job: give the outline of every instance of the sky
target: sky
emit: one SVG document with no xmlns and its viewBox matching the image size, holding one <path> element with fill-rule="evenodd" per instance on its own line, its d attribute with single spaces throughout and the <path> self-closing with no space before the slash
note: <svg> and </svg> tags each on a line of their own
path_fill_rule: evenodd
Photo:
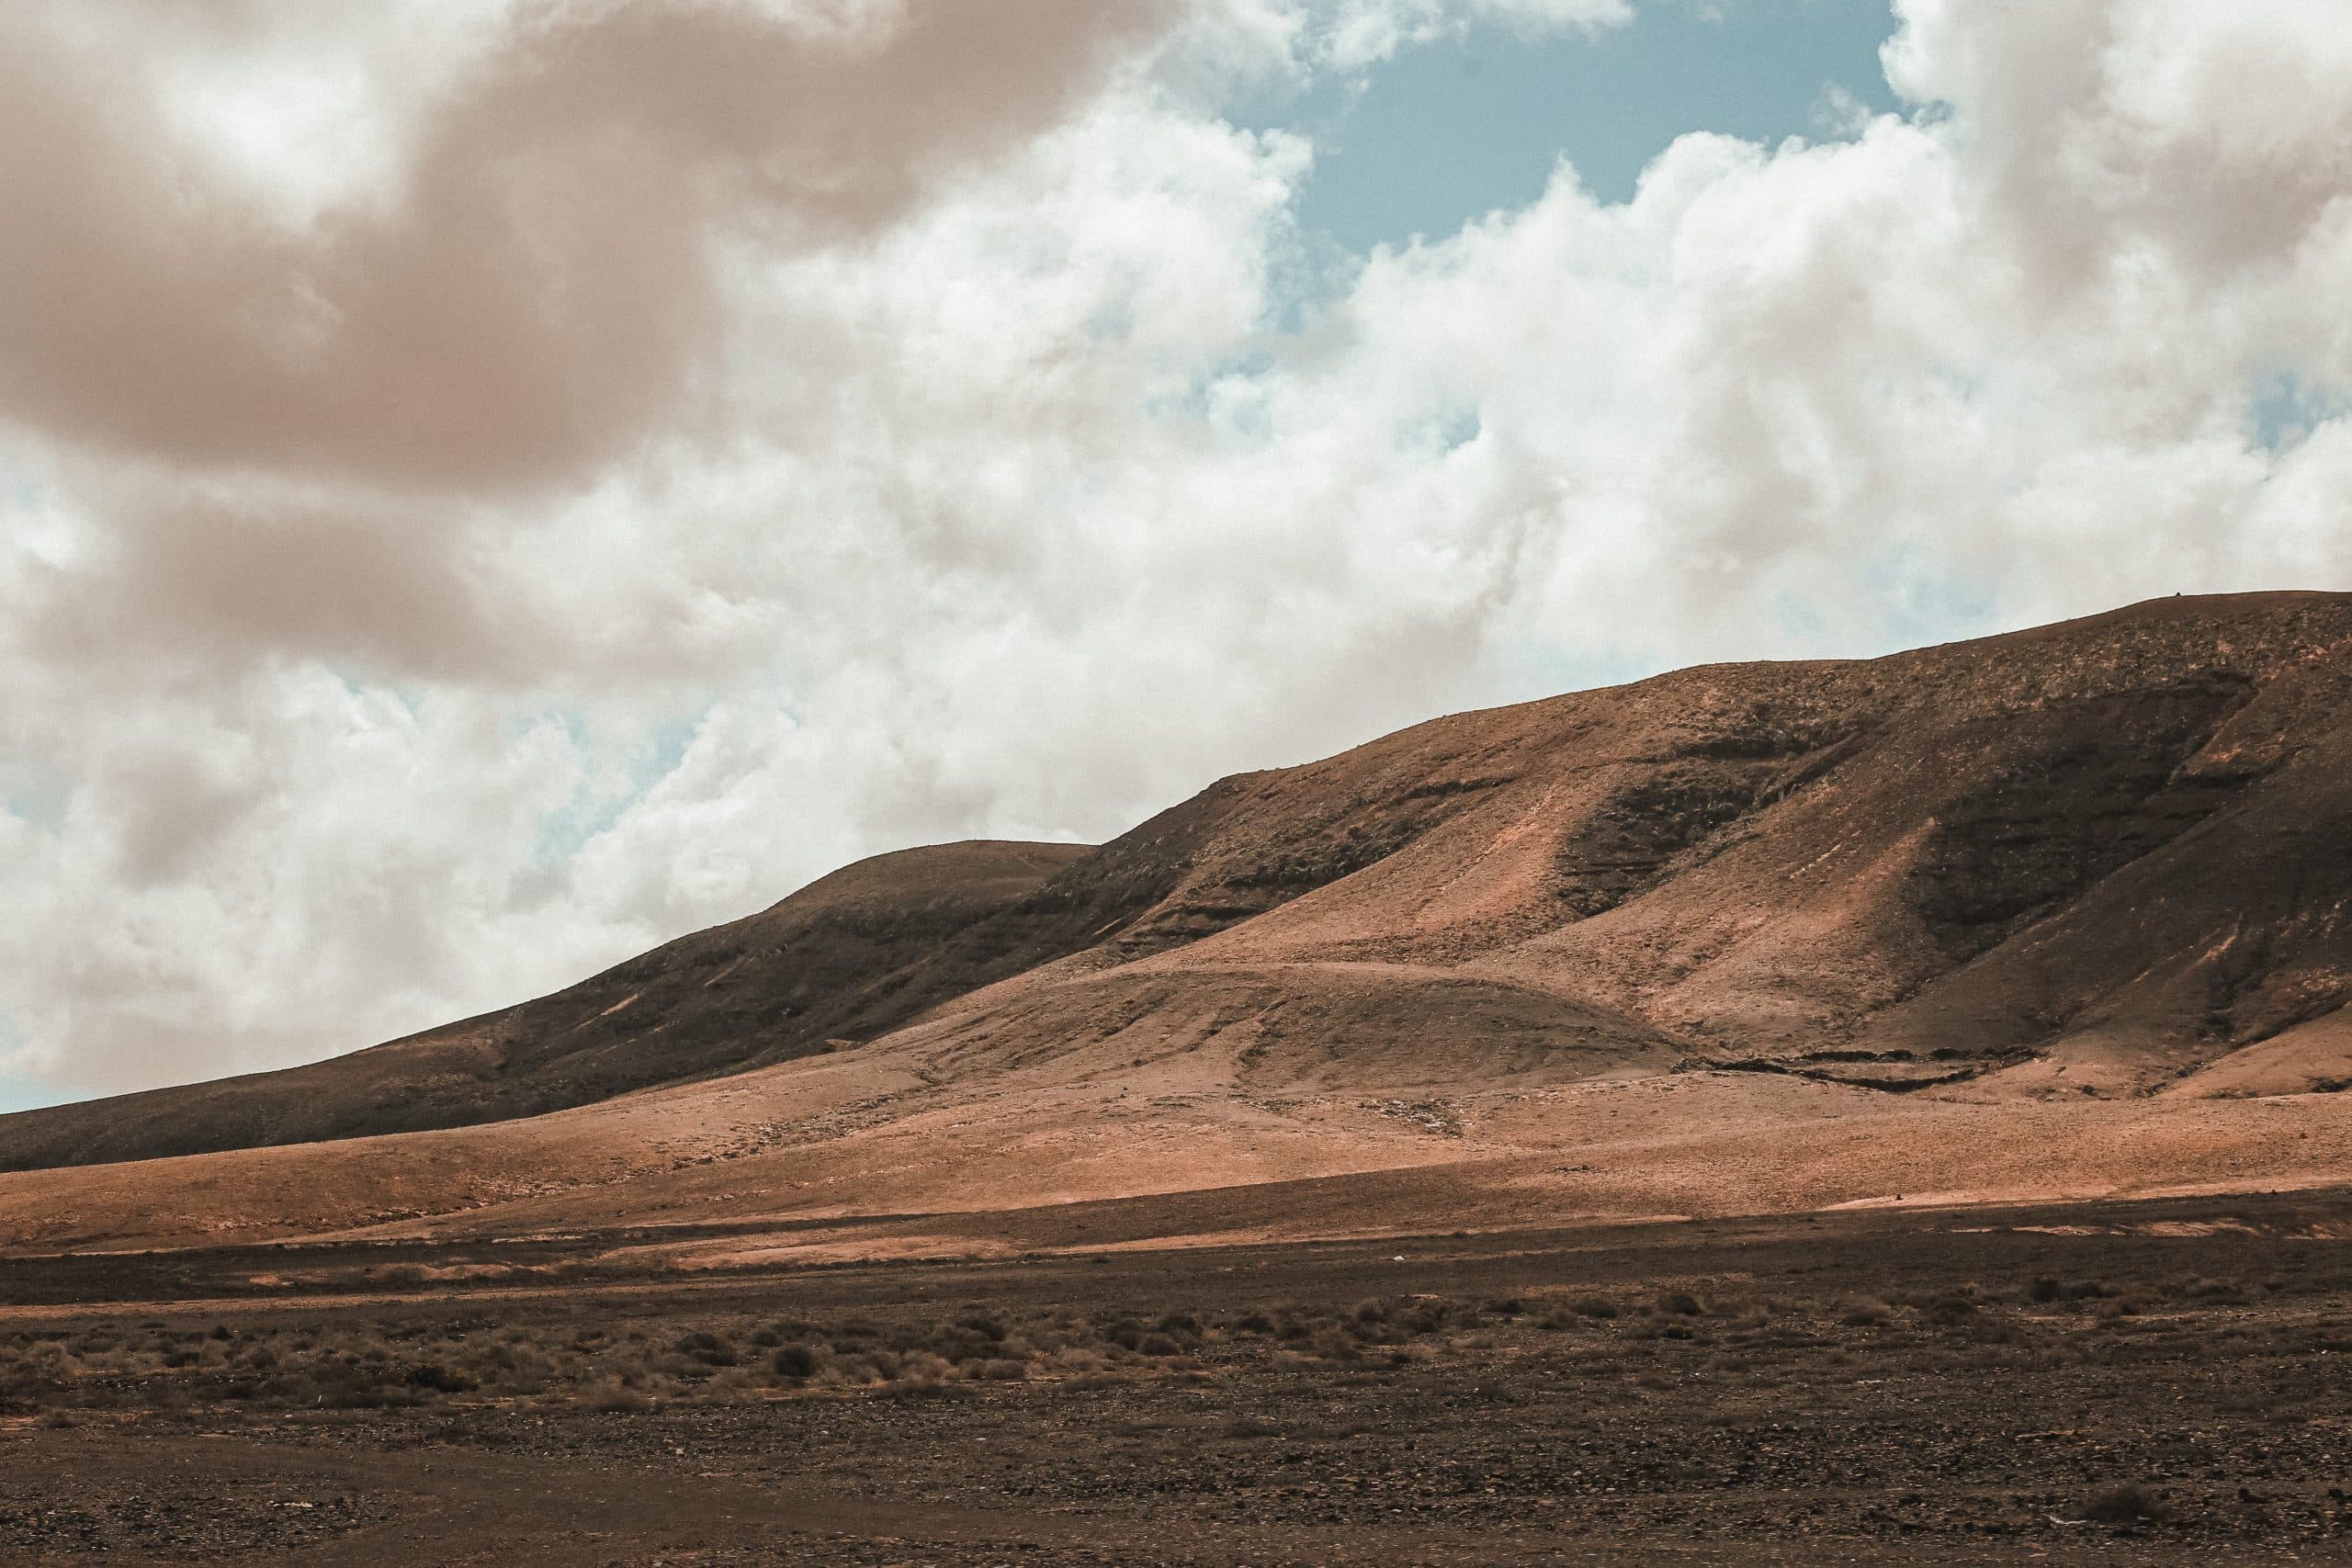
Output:
<svg viewBox="0 0 2352 1568">
<path fill-rule="evenodd" d="M 965 837 L 1104 839 L 1227 773 L 1306 761 L 1425 717 L 1718 660 L 1868 655 L 2188 592 L 2352 585 L 2352 11 L 2320 0 L 432 0 L 166 7 L 23 0 L 0 17 L 0 1110 L 274 1067 L 333 1055 L 548 990 L 875 852 Z"/>
</svg>

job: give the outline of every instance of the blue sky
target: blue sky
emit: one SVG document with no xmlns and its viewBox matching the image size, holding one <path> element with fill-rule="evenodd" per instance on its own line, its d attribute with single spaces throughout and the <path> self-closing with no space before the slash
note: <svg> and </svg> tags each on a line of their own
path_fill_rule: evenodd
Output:
<svg viewBox="0 0 2352 1568">
<path fill-rule="evenodd" d="M 75 1092 L 32 1077 L 0 1073 L 0 1112 L 28 1110 L 71 1102 L 84 1097 Z"/>
<path fill-rule="evenodd" d="M 1791 135 L 1823 141 L 1838 135 L 1838 101 L 1882 112 L 1896 109 L 1877 54 L 1896 26 L 1887 0 L 1668 0 L 1640 7 L 1630 23 L 1592 32 L 1566 29 L 1531 36 L 1491 21 L 1403 51 L 1355 80 L 1329 79 L 1286 103 L 1256 105 L 1242 117 L 1254 127 L 1279 126 L 1310 136 L 1317 148 L 1317 167 L 1300 199 L 1300 223 L 1352 251 L 1447 234 L 1492 209 L 1520 208 L 1538 197 L 1561 157 L 1573 164 L 1586 188 L 1606 202 L 1629 199 L 1641 170 L 1679 135 L 1704 130 L 1774 143 Z"/>
</svg>

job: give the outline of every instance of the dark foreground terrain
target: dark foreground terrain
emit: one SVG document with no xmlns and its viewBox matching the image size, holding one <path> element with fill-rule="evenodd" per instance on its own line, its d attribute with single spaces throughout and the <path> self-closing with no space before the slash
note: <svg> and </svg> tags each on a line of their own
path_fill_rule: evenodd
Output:
<svg viewBox="0 0 2352 1568">
<path fill-rule="evenodd" d="M 614 1237 L 572 1237 L 465 1252 L 334 1246 L 0 1262 L 0 1560 L 11 1562 L 2352 1562 L 2352 1194 L 2332 1192 L 1932 1213 L 1894 1212 L 1374 1242 L 634 1276 Z"/>
</svg>

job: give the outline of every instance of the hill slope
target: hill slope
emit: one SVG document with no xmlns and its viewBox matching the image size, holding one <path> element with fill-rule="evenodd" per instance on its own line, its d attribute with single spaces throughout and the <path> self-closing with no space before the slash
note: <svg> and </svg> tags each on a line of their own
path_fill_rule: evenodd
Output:
<svg viewBox="0 0 2352 1568">
<path fill-rule="evenodd" d="M 748 1067 L 886 1032 L 940 999 L 1054 955 L 1049 947 L 1023 947 L 1013 928 L 941 956 L 962 933 L 1028 895 L 1086 846 L 978 841 L 896 852 L 841 869 L 755 915 L 679 939 L 553 995 L 310 1066 L 0 1117 L 0 1170 L 85 1164 L 440 1128 L 538 1114 L 654 1085 Z"/>
<path fill-rule="evenodd" d="M 0 1119 L 0 1166 L 18 1168 L 459 1124 L 755 1066 L 760 1072 L 670 1090 L 613 1118 L 571 1111 L 526 1140 L 546 1158 L 465 1140 L 496 1180 L 634 1181 L 673 1168 L 622 1153 L 654 1122 L 717 1163 L 729 1203 L 789 1207 L 774 1183 L 854 1201 L 810 1159 L 907 1204 L 989 1153 L 1049 1163 L 1014 1186 L 1071 1197 L 1442 1162 L 1452 1100 L 1696 1073 L 1756 1087 L 1710 1106 L 1808 1106 L 1755 1080 L 1915 1104 L 2293 1093 L 2352 1079 L 2352 595 L 2274 594 L 2159 601 L 2080 622 L 1869 660 L 1721 666 L 1428 723 L 1309 766 L 1232 777 L 1099 849 L 956 845 L 853 867 L 752 920 L 685 939 L 551 998 L 295 1072 Z M 1103 1147 L 1082 1128 L 1133 1127 L 1145 1102 L 1171 1109 L 1129 1146 Z M 420 1203 L 492 1201 L 459 1170 Z M 815 1063 L 796 1060 L 840 1037 L 869 1043 Z M 953 1143 L 965 1163 L 928 1161 L 924 1137 Z"/>
<path fill-rule="evenodd" d="M 2352 987 L 2352 598 L 2295 594 L 2158 602 L 2082 622 L 1866 661 L 1717 667 L 1425 725 L 1318 764 L 1226 782 L 1220 822 L 1169 895 L 1100 949 L 956 1003 L 933 1022 L 983 1053 L 1014 1041 L 1028 1058 L 1147 1027 L 1247 1032 L 1253 1043 L 1242 1082 L 1405 1076 L 1433 1085 L 1707 1066 L 1794 1073 L 1898 1090 L 1966 1084 L 1970 1093 L 2195 1091 L 2224 1058 L 2268 1045 L 2264 1082 L 2289 1090 L 2342 1075 L 2340 1034 L 2328 1024 Z"/>
</svg>

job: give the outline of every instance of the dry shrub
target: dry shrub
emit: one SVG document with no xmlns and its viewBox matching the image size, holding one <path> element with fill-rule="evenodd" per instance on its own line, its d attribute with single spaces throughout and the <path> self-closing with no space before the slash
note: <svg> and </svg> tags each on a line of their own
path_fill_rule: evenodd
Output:
<svg viewBox="0 0 2352 1568">
<path fill-rule="evenodd" d="M 805 1343 L 785 1344 L 775 1350 L 771 1359 L 771 1371 L 782 1377 L 797 1380 L 807 1379 L 817 1372 L 825 1357 L 818 1347 Z"/>
<path fill-rule="evenodd" d="M 1976 1304 L 1962 1298 L 1945 1297 L 1917 1304 L 1913 1308 L 1923 1324 L 1949 1328 L 1963 1326 L 1974 1322 L 1979 1310 Z"/>
<path fill-rule="evenodd" d="M 703 1385 L 700 1393 L 704 1399 L 719 1403 L 747 1403 L 761 1396 L 762 1386 L 752 1370 L 741 1366 L 723 1370 Z"/>
<path fill-rule="evenodd" d="M 640 1391 L 613 1378 L 603 1378 L 582 1388 L 578 1396 L 578 1403 L 587 1409 L 605 1414 L 635 1414 L 650 1410 L 652 1402 Z"/>
<path fill-rule="evenodd" d="M 1457 1321 L 1466 1324 L 1476 1322 L 1476 1312 L 1461 1308 L 1457 1303 L 1436 1298 L 1417 1298 L 1400 1307 L 1395 1317 L 1398 1326 L 1413 1334 L 1427 1334 L 1438 1332 Z"/>
<path fill-rule="evenodd" d="M 891 1371 L 884 1372 L 871 1357 L 862 1355 L 831 1358 L 809 1378 L 814 1386 L 825 1388 L 842 1388 L 862 1387 L 889 1381 L 896 1370 L 896 1358 L 890 1359 Z M 888 1352 L 878 1352 L 887 1357 Z"/>
<path fill-rule="evenodd" d="M 411 1387 L 437 1393 L 452 1393 L 470 1391 L 478 1386 L 477 1381 L 464 1372 L 437 1362 L 424 1362 L 410 1367 L 405 1378 Z"/>
<path fill-rule="evenodd" d="M 429 1276 L 425 1268 L 416 1264 L 389 1264 L 371 1267 L 365 1271 L 364 1279 L 369 1285 L 418 1287 L 427 1282 Z"/>
</svg>

